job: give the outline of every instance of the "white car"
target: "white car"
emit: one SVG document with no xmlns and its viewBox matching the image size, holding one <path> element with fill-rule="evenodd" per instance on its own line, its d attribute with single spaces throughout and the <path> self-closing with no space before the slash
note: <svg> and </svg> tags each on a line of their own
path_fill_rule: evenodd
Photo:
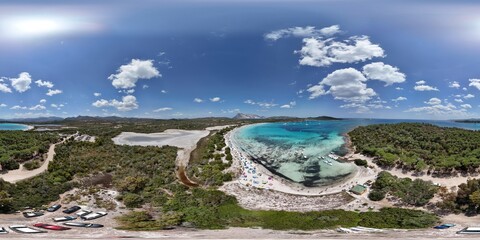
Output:
<svg viewBox="0 0 480 240">
<path fill-rule="evenodd" d="M 80 211 L 75 214 L 80 217 L 85 216 L 93 212 L 89 210 L 80 210 Z"/>
<path fill-rule="evenodd" d="M 84 220 L 91 220 L 99 218 L 107 215 L 107 213 L 105 212 L 95 212 L 97 213 L 92 213 L 85 216 L 80 217 Z"/>
</svg>

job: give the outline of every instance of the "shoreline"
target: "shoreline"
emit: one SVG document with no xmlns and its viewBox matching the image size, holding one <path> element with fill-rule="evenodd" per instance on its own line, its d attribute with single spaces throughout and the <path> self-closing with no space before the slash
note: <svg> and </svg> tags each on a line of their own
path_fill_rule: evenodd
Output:
<svg viewBox="0 0 480 240">
<path fill-rule="evenodd" d="M 295 195 L 308 196 L 322 196 L 340 193 L 343 191 L 348 191 L 357 184 L 362 184 L 369 180 L 374 180 L 378 173 L 369 168 L 363 168 L 356 166 L 355 172 L 346 178 L 331 184 L 323 186 L 308 187 L 291 181 L 281 177 L 273 173 L 260 164 L 254 161 L 244 152 L 239 148 L 233 136 L 243 127 L 254 125 L 245 125 L 234 129 L 226 134 L 225 138 L 227 146 L 231 147 L 234 164 L 232 166 L 237 166 L 231 170 L 237 173 L 241 173 L 234 181 L 248 188 L 271 190 Z"/>
</svg>

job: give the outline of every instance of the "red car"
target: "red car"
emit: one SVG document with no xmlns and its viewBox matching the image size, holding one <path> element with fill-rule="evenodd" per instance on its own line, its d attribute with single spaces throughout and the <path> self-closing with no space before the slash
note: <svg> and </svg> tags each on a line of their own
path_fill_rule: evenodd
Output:
<svg viewBox="0 0 480 240">
<path fill-rule="evenodd" d="M 33 225 L 36 227 L 42 228 L 46 229 L 51 230 L 63 231 L 61 230 L 67 230 L 72 229 L 67 227 L 56 225 L 40 223 L 37 223 Z"/>
</svg>

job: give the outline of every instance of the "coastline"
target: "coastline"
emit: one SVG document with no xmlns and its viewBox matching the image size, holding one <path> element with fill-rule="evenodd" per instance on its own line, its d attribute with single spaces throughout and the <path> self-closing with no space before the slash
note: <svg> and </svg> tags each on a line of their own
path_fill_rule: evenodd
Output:
<svg viewBox="0 0 480 240">
<path fill-rule="evenodd" d="M 254 161 L 244 152 L 239 148 L 233 136 L 242 128 L 250 125 L 245 125 L 232 130 L 226 134 L 225 140 L 227 145 L 232 149 L 232 154 L 234 163 L 231 167 L 236 166 L 236 169 L 232 169 L 233 171 L 242 173 L 233 181 L 248 188 L 270 190 L 276 191 L 289 194 L 305 196 L 322 196 L 340 193 L 340 192 L 349 190 L 349 189 L 357 184 L 361 184 L 369 180 L 374 180 L 378 173 L 372 169 L 368 168 L 361 168 L 357 166 L 354 173 L 342 180 L 325 186 L 306 187 L 298 183 L 293 182 L 283 178 L 273 173 L 260 164 Z"/>
</svg>

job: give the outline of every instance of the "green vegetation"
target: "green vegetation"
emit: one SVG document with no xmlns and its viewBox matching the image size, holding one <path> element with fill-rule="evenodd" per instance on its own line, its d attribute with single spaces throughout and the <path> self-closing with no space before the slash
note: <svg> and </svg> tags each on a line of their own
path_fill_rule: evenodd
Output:
<svg viewBox="0 0 480 240">
<path fill-rule="evenodd" d="M 410 123 L 401 123 L 397 124 L 386 124 L 372 125 L 359 127 L 350 132 L 349 135 L 358 152 L 375 157 L 378 164 L 383 166 L 390 167 L 397 165 L 408 170 L 422 171 L 426 169 L 445 173 L 449 173 L 454 170 L 469 171 L 475 171 L 480 165 L 480 132 L 455 128 L 438 127 L 430 124 Z"/>
<path fill-rule="evenodd" d="M 378 175 L 376 180 L 372 186 L 372 190 L 369 194 L 369 199 L 373 201 L 379 201 L 383 199 L 387 193 L 398 198 L 405 204 L 416 206 L 422 206 L 428 203 L 430 199 L 432 199 L 434 195 L 437 191 L 437 187 L 433 185 L 431 181 L 424 181 L 420 179 L 416 179 L 412 181 L 410 178 L 399 178 L 390 174 L 390 173 L 383 171 Z"/>
<path fill-rule="evenodd" d="M 33 170 L 39 168 L 41 166 L 41 162 L 38 160 L 31 160 L 33 161 L 29 161 L 25 163 L 24 163 L 23 167 L 28 170 Z"/>
<path fill-rule="evenodd" d="M 231 181 L 232 177 L 231 173 L 223 173 L 224 170 L 231 166 L 233 158 L 231 154 L 231 149 L 225 145 L 224 135 L 233 129 L 233 127 L 227 127 L 200 140 L 195 150 L 191 154 L 189 165 L 187 171 L 188 174 L 192 179 L 205 185 L 214 186 L 220 186 L 226 181 Z"/>
<path fill-rule="evenodd" d="M 465 183 L 459 185 L 457 191 L 449 191 L 445 188 L 441 188 L 439 195 L 442 201 L 437 203 L 437 207 L 448 212 L 453 212 L 458 213 L 463 212 L 470 216 L 480 214 L 480 179 L 470 179 Z"/>
<path fill-rule="evenodd" d="M 53 143 L 59 141 L 59 137 L 57 133 L 21 131 L 0 131 L 0 164 L 3 170 L 11 170 L 19 168 L 19 163 L 32 159 L 36 156 L 40 156 L 48 151 L 49 146 Z"/>
<path fill-rule="evenodd" d="M 363 166 L 367 167 L 368 163 L 366 160 L 359 159 L 355 159 L 354 162 L 357 166 Z"/>
</svg>

